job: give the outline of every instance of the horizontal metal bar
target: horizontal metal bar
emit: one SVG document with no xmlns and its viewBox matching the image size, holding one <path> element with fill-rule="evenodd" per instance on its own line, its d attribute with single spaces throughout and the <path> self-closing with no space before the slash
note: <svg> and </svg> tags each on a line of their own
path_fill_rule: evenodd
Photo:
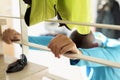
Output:
<svg viewBox="0 0 120 80">
<path fill-rule="evenodd" d="M 85 60 L 97 63 L 102 64 L 108 66 L 115 67 L 116 68 L 120 68 L 120 63 L 115 62 L 106 60 L 99 58 L 97 58 L 93 57 L 80 54 L 74 53 L 67 53 L 63 55 L 71 59 L 78 59 Z M 29 43 L 21 43 L 21 41 L 17 41 L 14 43 L 23 44 L 24 45 L 33 47 L 38 49 L 42 49 L 48 51 L 52 51 L 50 49 L 45 46 L 32 43 L 28 42 Z"/>
<path fill-rule="evenodd" d="M 103 24 L 93 23 L 89 23 L 83 22 L 85 23 L 79 22 L 74 22 L 70 21 L 56 20 L 46 20 L 46 22 L 49 22 L 62 23 L 76 25 L 81 25 L 90 27 L 103 28 L 109 29 L 120 30 L 120 25 L 115 25 Z"/>
</svg>

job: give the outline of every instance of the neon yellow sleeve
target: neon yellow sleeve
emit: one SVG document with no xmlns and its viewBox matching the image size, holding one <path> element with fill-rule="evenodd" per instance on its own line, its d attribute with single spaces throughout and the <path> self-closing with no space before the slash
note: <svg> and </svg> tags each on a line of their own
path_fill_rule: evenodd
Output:
<svg viewBox="0 0 120 80">
<path fill-rule="evenodd" d="M 30 19 L 30 25 L 33 25 L 40 22 L 46 20 L 44 19 L 49 19 L 55 17 L 54 3 L 55 5 L 57 0 L 32 0 L 31 8 Z"/>
<path fill-rule="evenodd" d="M 91 22 L 92 18 L 91 20 L 91 0 L 64 0 L 60 1 L 62 0 L 58 0 L 58 4 L 57 7 L 58 11 L 61 16 L 63 20 L 65 20 L 77 22 L 89 22 L 87 23 Z M 86 26 L 72 25 L 69 24 L 68 27 L 71 29 L 76 28 L 79 33 L 84 34 L 88 34 L 90 31 L 90 27 Z"/>
<path fill-rule="evenodd" d="M 32 25 L 38 23 L 47 19 L 49 19 L 55 17 L 55 14 L 54 5 L 56 5 L 57 10 L 62 18 L 64 20 L 78 22 L 89 22 L 87 23 L 91 22 L 92 18 L 91 20 L 91 0 L 32 0 L 31 10 L 30 19 L 30 25 Z M 76 28 L 79 33 L 84 34 L 88 34 L 90 31 L 90 27 L 86 26 L 73 25 L 67 24 L 67 26 L 71 29 Z"/>
</svg>

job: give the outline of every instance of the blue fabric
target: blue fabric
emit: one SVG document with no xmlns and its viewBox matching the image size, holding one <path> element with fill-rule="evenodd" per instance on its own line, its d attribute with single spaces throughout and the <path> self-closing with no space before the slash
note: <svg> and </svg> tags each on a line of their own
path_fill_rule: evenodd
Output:
<svg viewBox="0 0 120 80">
<path fill-rule="evenodd" d="M 53 40 L 53 36 L 30 36 L 28 37 L 29 41 L 30 42 L 38 44 L 45 46 L 47 46 L 51 40 L 52 38 Z M 33 49 L 38 50 L 38 49 L 31 47 L 28 48 Z"/>
<path fill-rule="evenodd" d="M 84 55 L 95 57 L 104 59 L 113 61 L 118 62 L 120 62 L 120 46 L 115 46 L 117 47 L 104 47 L 106 48 L 100 47 L 102 48 L 98 47 L 89 49 L 80 49 Z M 94 67 L 103 66 L 103 65 L 95 63 L 82 60 L 80 60 L 80 64 L 78 65 L 86 65 L 87 63 L 87 66 Z"/>
<path fill-rule="evenodd" d="M 83 60 L 70 60 L 70 64 L 72 65 L 81 66 L 86 65 L 88 67 L 87 70 L 88 68 L 87 72 L 88 70 L 87 74 L 89 77 L 90 69 L 91 68 L 92 68 L 94 72 L 93 73 L 91 80 L 120 80 L 120 69 L 110 67 L 95 63 Z M 110 39 L 108 38 L 107 44 L 106 42 L 105 40 L 105 44 L 106 44 L 108 45 L 105 47 L 99 47 L 87 49 L 83 49 L 79 48 L 82 52 L 84 56 L 85 55 L 95 57 L 104 59 L 113 61 L 118 62 L 120 62 L 120 42 L 118 42 L 118 41 L 114 39 Z M 36 36 L 38 37 L 33 36 L 29 36 L 29 41 L 34 43 L 39 44 L 46 46 L 48 45 L 51 40 L 52 38 L 53 40 L 53 36 Z M 111 45 L 112 41 L 115 44 L 112 44 Z M 111 44 L 109 47 L 108 43 L 109 44 Z M 103 44 L 104 46 L 104 41 Z"/>
<path fill-rule="evenodd" d="M 87 68 L 86 73 L 86 74 L 88 78 L 91 71 L 91 67 L 87 67 L 86 70 Z"/>
<path fill-rule="evenodd" d="M 118 41 L 118 40 L 106 37 L 105 35 L 99 32 L 95 32 L 94 35 L 96 40 L 100 43 L 99 46 L 104 47 L 112 47 L 120 45 L 120 41 Z"/>
<path fill-rule="evenodd" d="M 93 71 L 93 75 L 91 79 L 92 80 L 119 80 L 120 78 L 120 69 L 110 67 L 95 63 L 83 60 L 78 60 L 80 61 L 76 60 L 71 60 L 70 64 L 71 62 L 71 66 L 72 65 L 82 66 L 85 65 L 89 67 L 88 69 L 91 68 L 93 68 L 94 72 Z M 120 45 L 116 45 L 118 46 L 108 47 L 100 47 L 102 48 L 98 47 L 89 49 L 81 49 L 80 47 L 80 49 L 84 55 L 95 57 L 104 59 L 113 61 L 118 62 L 120 62 Z M 110 40 L 108 39 L 108 41 L 112 41 Z M 87 75 L 89 75 L 88 73 Z"/>
</svg>

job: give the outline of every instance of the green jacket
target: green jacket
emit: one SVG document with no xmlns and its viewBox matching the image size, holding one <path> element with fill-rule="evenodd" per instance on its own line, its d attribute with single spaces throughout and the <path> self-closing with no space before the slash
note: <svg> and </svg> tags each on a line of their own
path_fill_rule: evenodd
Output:
<svg viewBox="0 0 120 80">
<path fill-rule="evenodd" d="M 59 12 L 61 18 L 63 18 L 61 19 L 67 21 L 82 22 L 89 22 L 87 23 L 91 22 L 92 18 L 91 20 L 91 10 L 90 6 L 91 8 L 90 2 L 91 4 L 91 0 L 32 0 L 32 4 L 30 5 L 31 9 L 30 14 L 30 18 L 29 22 L 31 24 L 29 24 L 30 26 L 38 23 L 47 19 L 50 19 L 56 16 L 58 11 L 58 14 Z M 79 33 L 84 34 L 88 34 L 90 32 L 90 28 L 85 26 L 75 25 L 67 24 L 67 26 L 71 29 L 72 29 L 76 28 Z"/>
</svg>

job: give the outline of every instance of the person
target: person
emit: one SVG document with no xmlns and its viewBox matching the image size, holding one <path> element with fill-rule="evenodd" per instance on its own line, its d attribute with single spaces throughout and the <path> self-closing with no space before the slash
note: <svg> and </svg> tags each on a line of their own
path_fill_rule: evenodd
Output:
<svg viewBox="0 0 120 80">
<path fill-rule="evenodd" d="M 56 57 L 60 58 L 61 55 L 66 53 L 67 52 L 71 52 L 79 54 L 81 54 L 94 57 L 100 58 L 113 61 L 118 62 L 120 61 L 120 56 L 119 58 L 120 54 L 119 55 L 120 51 L 120 45 L 119 41 L 118 41 L 115 39 L 111 39 L 106 37 L 102 34 L 98 32 L 99 33 L 95 32 L 97 33 L 93 35 L 95 36 L 90 39 L 95 41 L 93 41 L 93 43 L 97 43 L 97 46 L 96 46 L 91 47 L 90 45 L 90 48 L 87 47 L 88 43 L 86 44 L 85 42 L 80 45 L 84 45 L 83 48 L 78 48 L 76 48 L 80 46 L 78 45 L 77 47 L 73 40 L 64 35 L 60 34 L 56 35 L 58 36 L 53 37 L 53 36 L 48 38 L 48 42 L 45 45 L 49 47 L 55 56 Z M 92 68 L 93 70 L 93 74 L 90 80 L 119 80 L 120 78 L 120 70 L 119 68 L 115 68 L 91 62 L 84 60 L 78 60 L 80 59 L 72 60 L 71 58 L 70 63 L 72 65 L 81 66 L 85 65 L 89 68 Z M 3 41 L 7 42 L 5 43 L 11 44 L 13 40 L 14 41 L 21 39 L 20 36 L 20 34 L 14 30 L 10 29 L 8 29 L 4 31 L 2 37 Z M 38 44 L 39 44 L 43 43 L 40 41 L 41 37 L 38 38 L 36 37 L 29 36 L 29 40 L 30 42 L 34 42 Z M 72 34 L 70 35 L 77 34 L 76 31 Z M 87 41 L 91 42 L 89 37 L 89 39 L 85 40 Z M 87 48 L 84 48 L 85 46 L 85 44 Z M 95 38 L 95 39 L 91 39 L 93 38 Z M 77 43 L 79 44 L 79 42 Z M 80 39 L 79 40 L 80 42 Z"/>
<path fill-rule="evenodd" d="M 90 48 L 86 49 L 82 48 L 77 48 L 77 47 L 73 41 L 69 38 L 63 35 L 59 35 L 54 38 L 50 43 L 48 46 L 54 54 L 56 57 L 60 58 L 60 55 L 65 54 L 63 53 L 70 52 L 74 53 L 83 54 L 89 56 L 100 58 L 108 60 L 113 60 L 111 61 L 119 62 L 120 60 L 119 55 L 120 49 L 120 45 L 119 41 L 117 41 L 114 39 L 110 39 L 106 37 L 99 33 L 94 34 L 99 37 L 99 35 L 102 39 L 100 40 L 103 42 L 98 41 L 98 45 L 96 47 L 94 46 Z M 78 60 L 80 59 L 73 60 L 71 59 L 70 61 L 71 65 L 75 65 L 80 66 L 85 65 L 89 68 L 92 68 L 93 70 L 93 74 L 90 80 L 119 80 L 120 76 L 119 74 L 120 70 L 120 69 L 116 68 L 111 68 L 113 67 L 106 66 L 99 64 L 83 60 Z M 84 46 L 82 47 L 92 45 L 94 42 L 90 44 L 83 42 L 83 44 L 82 43 L 81 46 L 83 45 Z M 77 41 L 78 39 L 79 41 L 78 44 L 80 45 L 80 40 L 78 37 Z M 91 35 L 91 37 L 89 39 L 93 37 Z M 87 38 L 86 40 L 88 40 Z"/>
</svg>

